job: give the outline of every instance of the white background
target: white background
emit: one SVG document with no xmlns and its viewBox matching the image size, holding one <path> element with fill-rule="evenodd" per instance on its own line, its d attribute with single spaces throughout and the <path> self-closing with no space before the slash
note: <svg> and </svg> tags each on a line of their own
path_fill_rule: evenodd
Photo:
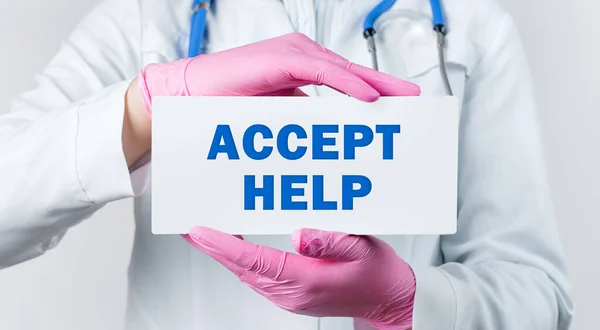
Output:
<svg viewBox="0 0 600 330">
<path fill-rule="evenodd" d="M 600 10 L 600 0 L 500 0 L 513 12 L 520 27 L 536 81 L 547 156 L 557 214 L 573 282 L 576 313 L 573 330 L 596 329 L 599 323 L 598 298 L 600 294 L 600 249 L 598 245 L 600 226 L 600 138 L 600 106 L 600 52 L 594 23 Z M 71 230 L 59 247 L 42 258 L 0 272 L 0 330 L 56 329 L 73 330 L 116 329 L 121 323 L 125 304 L 126 276 L 133 226 L 131 202 L 125 201 L 105 208 L 90 220 Z M 33 77 L 56 51 L 64 37 L 97 0 L 0 0 L 0 112 L 6 111 L 9 99 L 19 92 L 32 86 Z"/>
</svg>

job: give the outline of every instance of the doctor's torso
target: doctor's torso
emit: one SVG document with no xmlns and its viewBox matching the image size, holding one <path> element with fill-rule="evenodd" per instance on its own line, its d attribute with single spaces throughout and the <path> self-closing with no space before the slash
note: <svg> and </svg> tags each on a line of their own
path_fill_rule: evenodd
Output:
<svg viewBox="0 0 600 330">
<path fill-rule="evenodd" d="M 196 329 L 225 330 L 233 329 L 268 330 L 282 329 L 291 330 L 332 330 L 353 329 L 352 320 L 340 318 L 317 319 L 293 314 L 278 308 L 243 284 L 226 269 L 192 247 L 179 236 L 155 236 L 151 234 L 150 219 L 151 186 L 136 200 L 135 207 L 136 224 L 135 241 L 129 273 L 130 281 L 127 321 L 127 329 Z M 362 19 L 379 2 L 367 0 L 324 1 L 275 0 L 216 0 L 209 16 L 205 53 L 212 53 L 291 32 L 301 32 L 322 43 L 328 48 L 352 61 L 370 67 L 370 58 L 362 32 Z M 429 5 L 425 0 L 397 0 L 397 4 L 377 21 L 377 42 L 380 70 L 419 84 L 424 95 L 444 95 L 444 88 L 440 75 L 436 47 L 436 36 L 432 29 Z M 154 1 L 142 1 L 142 64 L 177 60 L 186 54 L 189 40 L 190 12 L 192 0 Z M 449 76 L 455 95 L 462 100 L 466 78 L 478 55 L 467 39 L 466 25 L 454 13 L 459 12 L 462 1 L 448 1 L 450 32 L 448 36 L 447 59 Z M 438 265 L 443 262 L 439 236 L 417 237 L 382 237 L 396 249 L 399 256 L 413 264 Z M 246 239 L 260 244 L 291 251 L 290 236 L 253 236 Z M 335 95 L 339 93 L 324 87 L 308 87 L 303 90 L 311 96 Z M 200 220 L 203 214 L 200 205 L 195 216 Z"/>
</svg>

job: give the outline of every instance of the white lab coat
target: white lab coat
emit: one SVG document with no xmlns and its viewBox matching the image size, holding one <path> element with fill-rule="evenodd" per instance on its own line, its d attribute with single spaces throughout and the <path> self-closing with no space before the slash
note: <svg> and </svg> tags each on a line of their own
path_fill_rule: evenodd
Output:
<svg viewBox="0 0 600 330">
<path fill-rule="evenodd" d="M 335 330 L 352 329 L 352 320 L 341 318 L 313 318 L 292 314 L 279 309 L 240 282 L 232 274 L 176 236 L 152 236 L 150 229 L 149 165 L 129 175 L 121 147 L 121 131 L 124 93 L 133 76 L 147 63 L 173 61 L 187 54 L 191 0 L 115 0 L 99 5 L 72 34 L 57 55 L 37 78 L 38 86 L 14 99 L 9 113 L 0 117 L 0 269 L 37 257 L 56 245 L 67 230 L 112 201 L 135 196 L 136 232 L 131 264 L 127 329 L 165 329 Z M 417 278 L 414 329 L 567 329 L 573 316 L 567 277 L 548 190 L 527 63 L 512 18 L 492 0 L 444 0 L 448 19 L 447 62 L 453 91 L 462 101 L 460 132 L 458 234 L 448 236 L 384 237 L 412 267 Z M 420 84 L 424 95 L 443 94 L 429 5 L 427 0 L 401 0 L 377 21 L 380 70 Z M 294 31 L 280 0 L 218 0 L 209 18 L 209 40 L 206 51 L 210 53 Z M 370 66 L 370 58 L 361 31 L 361 21 L 376 2 L 372 0 L 345 0 L 345 19 L 333 22 L 334 42 L 328 47 L 355 62 Z M 290 251 L 289 237 L 247 237 L 252 241 Z M 313 12 L 297 13 L 298 30 L 314 38 Z M 310 95 L 335 95 L 326 88 L 305 88 Z"/>
</svg>

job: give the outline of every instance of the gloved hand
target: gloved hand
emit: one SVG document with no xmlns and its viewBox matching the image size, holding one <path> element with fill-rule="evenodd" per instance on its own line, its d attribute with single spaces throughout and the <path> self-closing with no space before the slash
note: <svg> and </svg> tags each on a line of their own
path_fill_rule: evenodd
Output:
<svg viewBox="0 0 600 330">
<path fill-rule="evenodd" d="M 146 109 L 151 113 L 151 101 L 154 96 L 281 96 L 306 95 L 297 88 L 307 85 L 324 85 L 364 101 L 375 101 L 380 96 L 417 96 L 421 93 L 418 86 L 383 73 L 350 62 L 311 40 L 303 34 L 293 33 L 282 36 L 216 53 L 180 60 L 175 62 L 149 65 L 142 70 L 138 78 L 138 83 Z"/>
<path fill-rule="evenodd" d="M 203 227 L 197 227 L 183 237 L 190 243 L 226 267 L 239 277 L 241 281 L 281 308 L 295 313 L 317 317 L 334 316 L 354 317 L 365 320 L 378 329 L 409 329 L 412 325 L 413 306 L 416 284 L 414 275 L 410 266 L 396 255 L 392 247 L 378 238 L 370 236 L 358 236 L 303 228 L 292 235 L 292 244 L 299 255 L 257 245 L 218 231 Z"/>
</svg>

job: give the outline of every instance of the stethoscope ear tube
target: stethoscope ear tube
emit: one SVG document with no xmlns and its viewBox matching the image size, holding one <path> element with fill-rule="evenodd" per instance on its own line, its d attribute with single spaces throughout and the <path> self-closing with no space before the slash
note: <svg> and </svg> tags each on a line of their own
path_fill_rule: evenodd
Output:
<svg viewBox="0 0 600 330">
<path fill-rule="evenodd" d="M 440 0 L 430 0 L 430 4 L 432 12 L 433 19 L 433 23 L 434 27 L 440 26 L 443 27 L 446 25 L 442 6 Z"/>
<path fill-rule="evenodd" d="M 211 0 L 194 0 L 192 11 L 191 25 L 190 36 L 190 41 L 188 51 L 188 58 L 195 57 L 201 54 L 203 45 L 204 36 L 206 28 L 206 23 L 207 13 L 211 3 Z"/>
<path fill-rule="evenodd" d="M 451 87 L 447 73 L 445 62 L 445 56 L 444 52 L 445 44 L 446 28 L 445 19 L 442 6 L 440 0 L 430 0 L 431 9 L 432 11 L 434 31 L 436 32 L 437 36 L 437 41 L 438 57 L 440 69 L 440 72 L 445 91 L 447 95 L 453 95 Z"/>
<path fill-rule="evenodd" d="M 445 64 L 445 56 L 444 52 L 446 31 L 445 24 L 445 20 L 440 0 L 430 0 L 433 19 L 433 28 L 437 35 L 437 46 L 440 71 L 446 94 L 453 96 Z M 391 8 L 395 2 L 395 0 L 382 0 L 366 17 L 363 24 L 363 35 L 367 42 L 367 47 L 371 57 L 372 65 L 373 69 L 378 70 L 378 63 L 375 37 L 376 31 L 374 27 L 375 22 L 380 16 Z"/>
<path fill-rule="evenodd" d="M 373 28 L 369 28 L 365 30 L 364 29 L 363 35 L 367 41 L 367 44 L 368 50 L 371 55 L 372 65 L 373 69 L 378 70 L 378 66 L 377 55 L 376 46 L 374 36 L 376 32 Z"/>
<path fill-rule="evenodd" d="M 376 32 L 374 28 L 375 21 L 384 13 L 388 11 L 394 4 L 397 0 L 382 0 L 366 17 L 363 23 L 363 35 L 367 42 L 368 51 L 371 55 L 372 65 L 373 69 L 378 70 L 378 64 L 376 46 L 374 36 Z"/>
<path fill-rule="evenodd" d="M 453 95 L 453 94 L 447 73 L 447 70 L 445 64 L 445 56 L 444 52 L 445 42 L 445 33 L 442 25 L 439 29 L 435 29 L 437 36 L 437 41 L 438 57 L 440 69 L 440 72 L 444 86 L 445 91 L 447 95 Z"/>
</svg>

